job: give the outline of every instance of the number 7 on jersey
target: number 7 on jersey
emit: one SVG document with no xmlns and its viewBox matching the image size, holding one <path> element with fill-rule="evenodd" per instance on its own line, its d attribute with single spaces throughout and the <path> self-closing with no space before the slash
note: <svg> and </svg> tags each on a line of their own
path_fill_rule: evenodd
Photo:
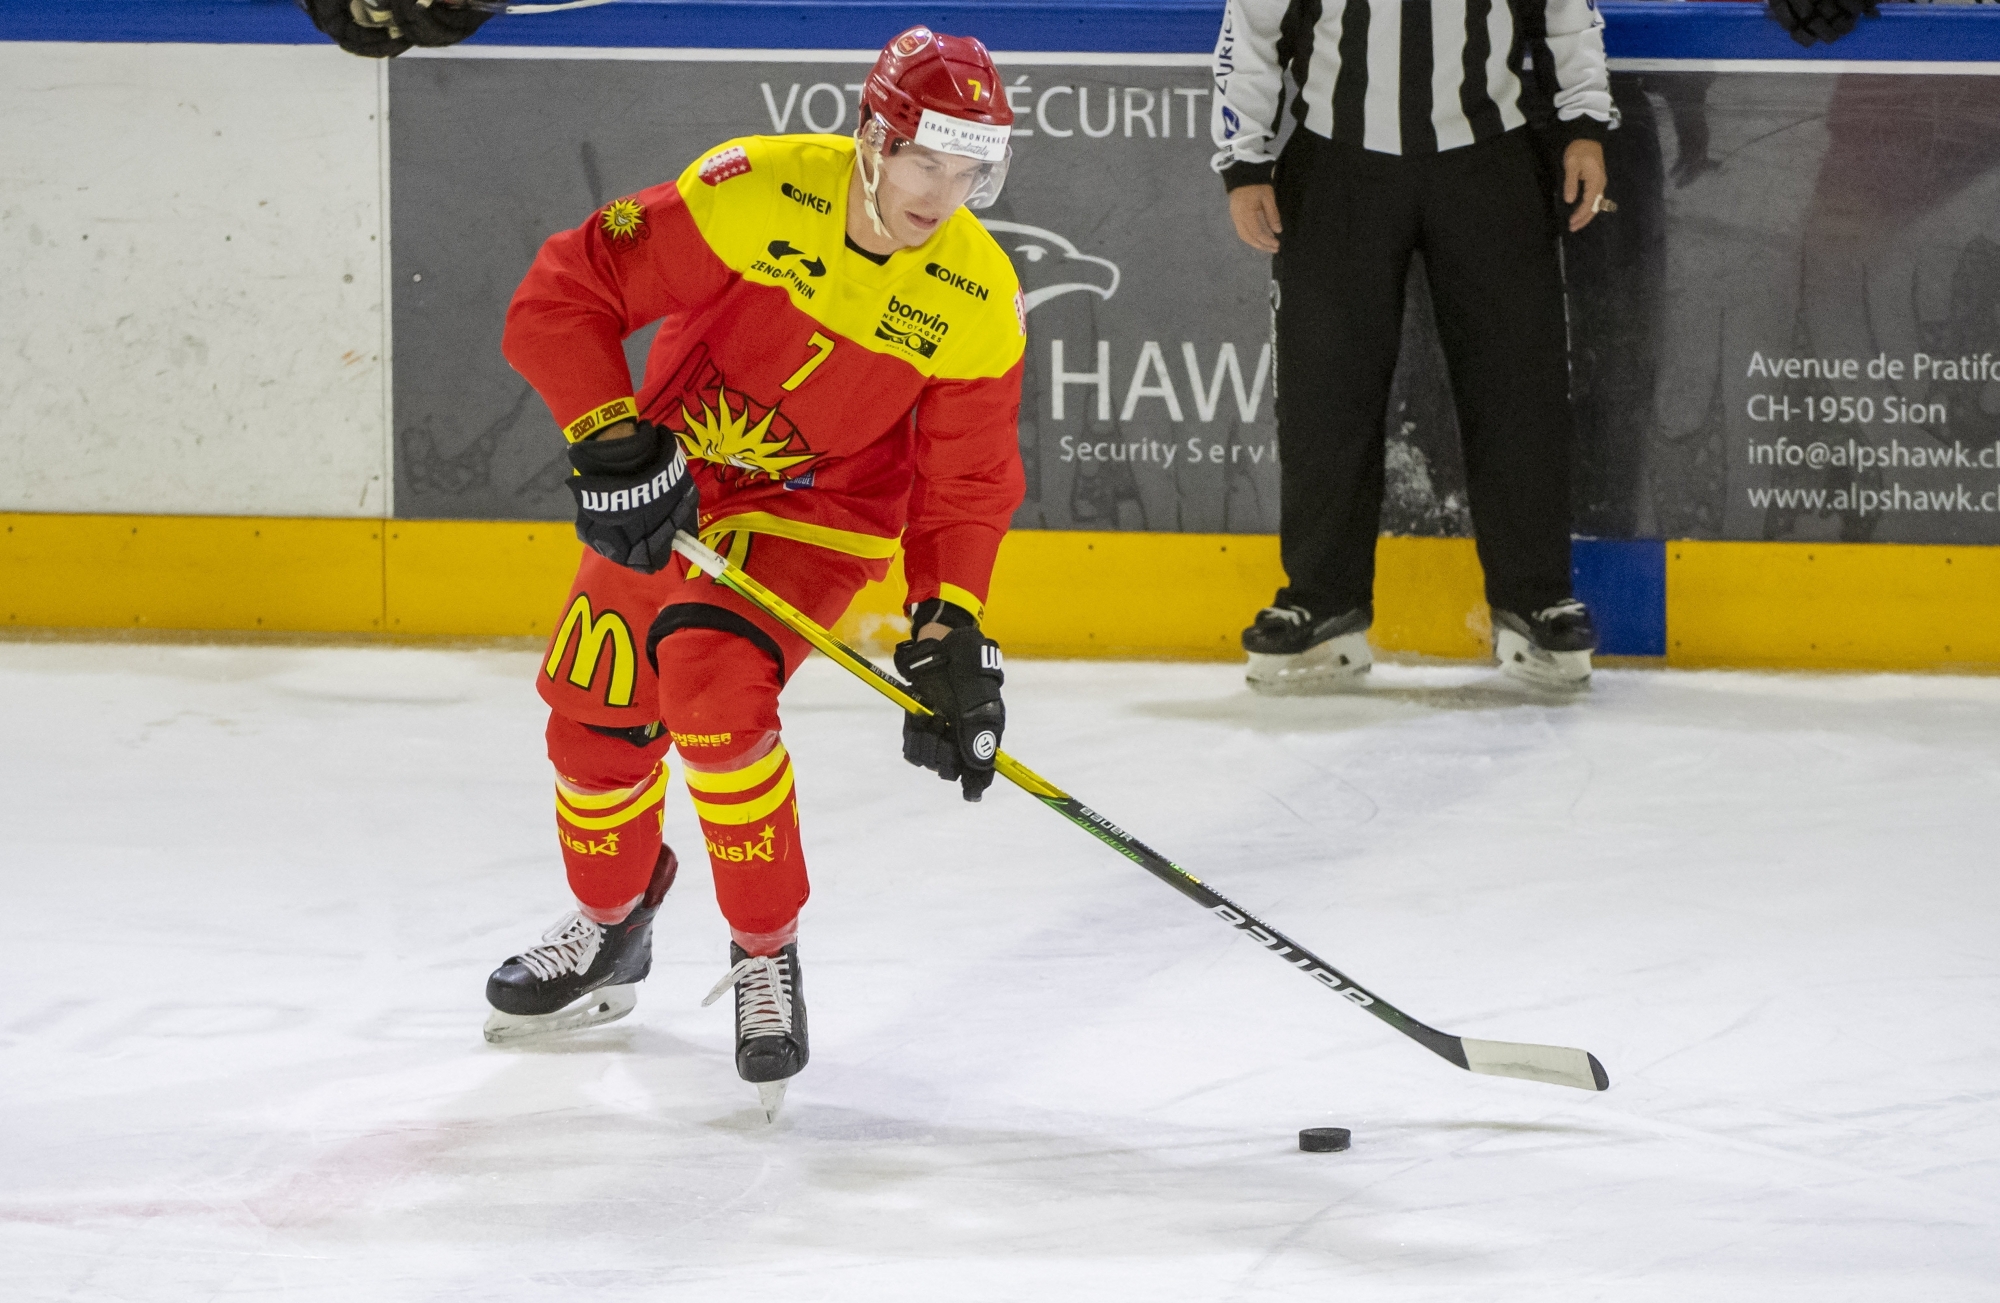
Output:
<svg viewBox="0 0 2000 1303">
<path fill-rule="evenodd" d="M 808 342 L 815 354 L 796 370 L 780 387 L 788 392 L 797 390 L 829 357 L 835 346 L 835 341 L 818 332 L 813 332 Z"/>
</svg>

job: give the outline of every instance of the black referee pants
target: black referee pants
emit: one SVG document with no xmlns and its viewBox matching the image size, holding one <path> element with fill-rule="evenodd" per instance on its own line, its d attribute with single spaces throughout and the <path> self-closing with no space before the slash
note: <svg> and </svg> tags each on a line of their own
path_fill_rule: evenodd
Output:
<svg viewBox="0 0 2000 1303">
<path fill-rule="evenodd" d="M 1563 297 L 1554 236 L 1527 132 L 1517 131 L 1470 146 L 1430 155 L 1394 156 L 1333 142 L 1300 129 L 1283 152 L 1276 181 L 1283 231 L 1275 260 L 1277 416 L 1281 474 L 1281 557 L 1289 583 L 1276 599 L 1328 616 L 1370 603 L 1384 479 L 1385 417 L 1401 337 L 1406 279 L 1413 252 L 1423 253 L 1461 433 L 1471 511 L 1490 604 L 1527 615 L 1571 595 L 1569 542 L 1572 439 Z"/>
</svg>

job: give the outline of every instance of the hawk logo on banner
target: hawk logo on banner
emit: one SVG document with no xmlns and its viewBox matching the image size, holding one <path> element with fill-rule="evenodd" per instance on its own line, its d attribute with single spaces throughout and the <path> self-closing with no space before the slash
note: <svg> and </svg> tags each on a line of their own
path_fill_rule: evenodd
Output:
<svg viewBox="0 0 2000 1303">
<path fill-rule="evenodd" d="M 645 226 L 645 211 L 642 205 L 629 198 L 614 200 L 601 211 L 600 224 L 606 235 L 617 241 L 631 241 L 650 235 Z"/>
<path fill-rule="evenodd" d="M 705 347 L 695 351 L 667 391 L 678 395 L 663 424 L 674 432 L 688 455 L 746 476 L 760 475 L 780 482 L 797 478 L 806 472 L 801 469 L 818 457 L 795 426 L 775 405 L 764 407 L 745 393 L 728 388 Z"/>
<path fill-rule="evenodd" d="M 1108 302 L 1116 293 L 1123 276 L 1118 265 L 1111 260 L 1082 252 L 1070 239 L 1045 228 L 999 220 L 982 220 L 982 225 L 1013 255 L 1025 297 L 1021 310 L 1024 317 L 1043 303 L 1070 293 L 1085 292 Z"/>
</svg>

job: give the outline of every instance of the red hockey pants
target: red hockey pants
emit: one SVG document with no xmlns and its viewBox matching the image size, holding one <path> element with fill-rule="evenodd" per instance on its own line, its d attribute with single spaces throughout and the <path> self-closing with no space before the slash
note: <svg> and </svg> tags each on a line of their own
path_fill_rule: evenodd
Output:
<svg viewBox="0 0 2000 1303">
<path fill-rule="evenodd" d="M 720 907 L 739 943 L 752 953 L 771 953 L 791 938 L 809 889 L 790 760 L 781 738 L 778 699 L 782 686 L 810 650 L 805 640 L 678 558 L 659 574 L 641 575 L 586 552 L 538 675 L 540 692 L 551 708 L 546 744 L 557 773 L 557 826 L 571 888 L 586 913 L 604 923 L 622 919 L 647 885 L 660 848 L 666 751 L 677 748 L 707 846 Z M 752 575 L 823 626 L 837 621 L 857 591 L 887 565 L 770 535 L 734 534 L 717 540 L 717 546 Z"/>
</svg>

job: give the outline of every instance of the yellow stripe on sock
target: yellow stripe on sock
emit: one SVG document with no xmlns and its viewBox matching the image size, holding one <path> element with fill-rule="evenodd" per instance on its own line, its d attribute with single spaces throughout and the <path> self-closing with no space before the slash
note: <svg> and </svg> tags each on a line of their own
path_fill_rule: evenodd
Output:
<svg viewBox="0 0 2000 1303">
<path fill-rule="evenodd" d="M 736 804 L 712 804 L 695 797 L 693 801 L 698 816 L 705 822 L 726 825 L 742 825 L 767 818 L 789 798 L 793 790 L 793 775 L 789 767 L 770 791 L 750 801 Z"/>
<path fill-rule="evenodd" d="M 565 822 L 580 829 L 601 830 L 622 826 L 646 811 L 663 803 L 667 779 L 663 766 L 652 786 L 632 803 L 610 815 L 592 816 L 581 814 L 566 801 L 562 789 L 558 788 L 556 803 L 559 817 Z"/>
<path fill-rule="evenodd" d="M 702 771 L 684 765 L 686 781 L 691 790 L 709 793 L 724 793 L 745 791 L 767 780 L 787 758 L 786 748 L 780 742 L 765 756 L 745 767 L 727 771 Z"/>
<path fill-rule="evenodd" d="M 661 767 L 656 767 L 655 771 L 628 788 L 614 790 L 601 793 L 589 793 L 578 790 L 558 779 L 557 788 L 559 799 L 571 806 L 583 810 L 599 810 L 615 807 L 641 794 L 647 787 L 664 777 Z"/>
</svg>

